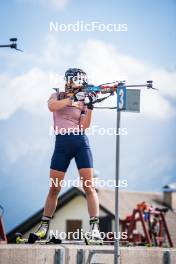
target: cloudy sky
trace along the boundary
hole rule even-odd
[[[120,171],[121,179],[128,179],[128,190],[161,191],[163,185],[175,181],[175,173],[176,167],[175,158],[176,152],[175,148],[176,86],[176,40],[175,23],[176,4],[174,0],[164,1],[140,0],[110,1],[102,1],[44,0],[37,1],[31,0],[10,0],[1,2],[0,15],[0,44],[7,44],[10,37],[17,37],[19,48],[24,49],[23,53],[8,49],[0,49],[0,129],[1,133],[0,142],[1,149],[0,162],[0,203],[5,207],[5,226],[8,231],[42,207],[48,190],[48,182],[49,166],[55,138],[48,133],[52,122],[52,116],[47,107],[47,100],[52,91],[52,87],[59,87],[63,90],[63,76],[66,69],[70,67],[79,67],[84,69],[90,77],[90,81],[95,84],[119,80],[125,80],[129,83],[137,84],[152,79],[159,90],[141,90],[141,113],[122,113],[121,128],[127,128],[128,136],[121,136],[121,167]],[[115,171],[115,136],[102,136],[96,134],[89,137],[93,152],[95,169],[99,172],[99,179],[113,179]],[[127,24],[127,31],[112,32],[102,31],[83,32],[71,31],[50,31],[51,22],[61,24],[89,23],[94,22],[105,24]],[[96,109],[94,113],[92,125],[106,128],[111,127],[115,128],[116,116],[115,110],[102,110]],[[66,178],[74,179],[78,176],[74,162],[71,162]],[[113,106],[116,102],[116,97],[107,100],[106,105]]]

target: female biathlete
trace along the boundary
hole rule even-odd
[[[51,186],[47,197],[41,222],[39,227],[34,234],[40,239],[46,239],[48,234],[50,221],[55,211],[57,205],[58,195],[61,189],[60,184],[61,180],[63,180],[68,167],[72,158],[74,158],[82,181],[87,200],[88,210],[90,218],[90,229],[91,239],[100,239],[99,224],[99,202],[97,194],[93,184],[93,161],[88,139],[84,131],[84,130],[90,126],[93,106],[90,102],[88,105],[84,105],[84,100],[79,100],[82,95],[81,92],[76,94],[76,96],[66,96],[66,93],[56,93],[52,94],[48,102],[49,111],[53,112],[54,122],[54,128],[59,132],[65,130],[69,133],[59,133],[56,136],[55,147],[50,166],[50,174],[51,182],[57,182],[58,179],[58,186]],[[87,78],[86,74],[83,70],[75,68],[70,68],[65,73],[65,78],[66,82],[65,87],[65,92],[66,92],[70,89],[78,89],[83,83],[87,82]],[[74,130],[75,128],[79,128],[79,133],[68,132]],[[81,133],[81,127],[83,131]]]

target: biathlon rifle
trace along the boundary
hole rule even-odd
[[[151,79],[144,84],[130,85],[126,85],[125,81],[116,81],[111,83],[107,83],[99,85],[95,86],[97,85],[88,84],[86,83],[79,87],[80,88],[72,89],[70,88],[66,94],[69,96],[72,95],[76,96],[76,94],[82,92],[82,93],[84,96],[84,98],[88,97],[90,101],[89,102],[92,100],[92,96],[96,97],[95,98],[91,103],[93,104],[102,102],[103,101],[109,97],[117,93],[117,89],[123,87],[127,87],[131,88],[136,87],[145,87],[148,89],[152,89],[159,90],[153,87],[153,82]],[[109,95],[104,97],[98,98],[99,93],[100,94],[109,94]],[[59,93],[59,88],[52,88],[58,93]],[[113,109],[115,108],[117,107],[113,107]]]

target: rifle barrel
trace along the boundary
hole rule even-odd
[[[148,87],[148,84],[140,84],[142,85],[139,84],[137,85],[124,85],[127,87]]]

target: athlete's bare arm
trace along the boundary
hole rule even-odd
[[[80,124],[83,129],[89,128],[91,122],[92,114],[92,110],[88,109],[87,108],[87,112],[85,116],[81,117]]]
[[[48,100],[48,107],[51,112],[52,112],[56,111],[68,105],[71,105],[72,103],[71,99],[69,98],[64,99],[60,100],[57,100],[56,98],[52,98]]]

